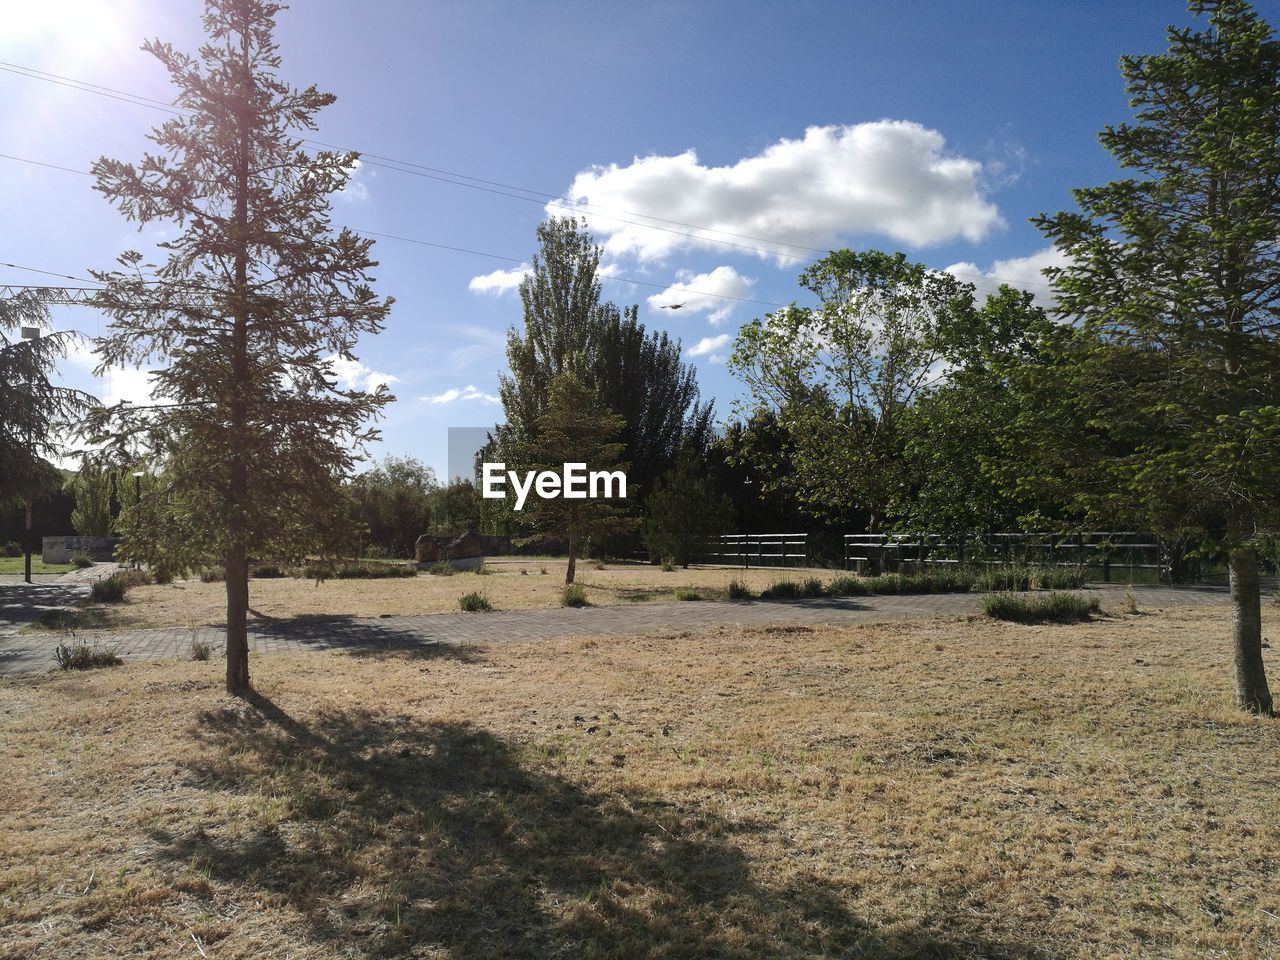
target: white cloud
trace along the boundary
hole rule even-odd
[[[468,289],[477,293],[489,293],[500,295],[517,289],[525,277],[529,275],[531,268],[528,264],[523,264],[518,267],[510,269],[499,269],[487,274],[473,277],[468,284]]]
[[[473,385],[468,385],[462,388],[451,388],[438,394],[420,397],[422,401],[434,404],[447,404],[459,401],[480,401],[491,404],[496,404],[500,402],[499,397],[484,393]]]
[[[375,391],[379,385],[389,385],[398,381],[397,376],[372,370],[358,360],[345,358],[336,354],[326,358],[340,388],[350,390]]]
[[[1048,281],[1040,271],[1048,267],[1060,267],[1066,265],[1068,259],[1058,248],[1051,246],[1025,257],[996,260],[990,269],[984,271],[972,262],[960,262],[946,267],[945,271],[975,286],[980,299],[995,292],[1003,283],[1035,294],[1037,303],[1046,308],[1052,306],[1053,298]]]
[[[338,199],[349,202],[360,202],[368,200],[370,195],[365,177],[366,169],[358,158],[350,166],[351,174],[343,188],[338,191],[336,195]],[[371,170],[368,175],[373,176]]]
[[[801,140],[784,139],[730,166],[704,167],[693,149],[678,155],[636,158],[627,166],[594,167],[578,174],[565,196],[568,206],[589,205],[600,211],[579,210],[612,257],[631,255],[643,260],[660,260],[677,250],[693,247],[725,248],[717,239],[745,246],[758,255],[784,261],[836,246],[842,236],[874,233],[915,248],[960,238],[976,242],[1004,224],[997,208],[984,195],[982,162],[946,153],[943,134],[913,122],[882,120],[854,125],[809,127]],[[623,210],[668,221],[655,223],[657,230],[609,218]],[[671,221],[695,224],[721,232],[684,236],[692,231]],[[549,214],[565,215],[565,203],[552,203],[547,208]],[[795,246],[762,243],[755,237]]]
[[[688,348],[685,352],[691,357],[707,356],[710,363],[723,363],[727,357],[721,352],[732,342],[733,338],[731,334],[723,334],[712,337],[703,337],[692,347]]]
[[[729,297],[743,298],[749,294],[756,280],[739,274],[730,266],[720,266],[707,273],[694,275],[690,270],[677,271],[677,281],[665,290],[648,298],[649,305],[655,309],[680,304],[678,309],[693,312],[708,312],[711,324],[718,324],[727,318],[736,304],[733,300],[722,298]]]

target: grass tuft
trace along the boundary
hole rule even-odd
[[[696,589],[688,588],[676,588],[673,593],[676,601],[700,601],[704,599],[702,595]]]
[[[484,592],[474,591],[466,594],[459,598],[459,606],[462,611],[467,612],[487,612],[493,609],[492,605],[488,597]]]
[[[1101,609],[1097,597],[1086,597],[1079,594],[1054,592],[1041,595],[1024,595],[1013,593],[995,593],[983,598],[983,610],[986,615],[995,619],[1027,624],[1056,623],[1073,623],[1087,621]]]
[[[94,561],[85,553],[77,553],[72,558],[71,564],[78,569],[84,569],[94,565]]]
[[[60,644],[55,648],[54,659],[60,669],[65,671],[120,666],[123,662],[114,647],[104,648],[82,644],[71,645],[67,644]]]
[[[747,600],[754,599],[755,595],[753,591],[741,580],[734,578],[728,585],[727,591],[729,600]]]
[[[190,649],[190,653],[192,661],[206,661],[210,660],[212,653],[212,645],[206,641],[192,641]]]
[[[569,607],[585,607],[589,605],[585,589],[581,585],[575,584],[568,584],[564,589],[562,596],[562,606]]]

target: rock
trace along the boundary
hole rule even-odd
[[[428,534],[424,534],[418,538],[415,544],[415,557],[418,563],[434,563],[442,558],[442,548],[441,539]]]
[[[485,556],[485,549],[484,538],[472,531],[468,531],[451,542],[444,549],[444,558],[450,560],[480,557]]]

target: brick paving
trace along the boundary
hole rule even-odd
[[[369,619],[347,618],[306,618],[251,622],[250,649],[258,655],[324,650],[430,649],[434,646],[541,640],[578,635],[608,636],[650,634],[731,625],[862,623],[976,612],[982,599],[976,594],[940,594],[936,595],[813,599],[782,602],[677,602],[565,609],[530,609],[481,613],[442,613]],[[53,646],[66,640],[66,635],[21,633],[20,628],[50,607],[63,606],[88,593],[88,573],[83,576],[68,575],[30,586],[0,580],[0,675],[42,672],[51,668]],[[141,629],[116,633],[82,631],[76,640],[115,647],[123,659],[132,661],[188,658],[193,641],[209,642],[216,657],[224,653],[225,631],[219,627]],[[1226,590],[1213,587],[1134,587],[1134,594],[1142,610],[1229,602]],[[1117,608],[1123,603],[1124,587],[1106,586],[1095,589],[1105,607]]]

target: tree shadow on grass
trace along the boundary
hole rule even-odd
[[[278,640],[318,649],[340,651],[352,656],[369,656],[391,653],[423,657],[445,657],[471,662],[475,657],[467,645],[457,642],[442,642],[422,630],[370,619],[341,615],[302,615],[286,618],[264,618],[251,624],[250,631],[255,641],[268,642]]]
[[[1028,948],[1003,949],[984,943],[938,939],[922,931],[881,937],[848,910],[848,893],[824,878],[810,876],[785,887],[762,885],[734,837],[764,827],[731,823],[694,807],[600,792],[521,762],[519,748],[481,728],[459,723],[422,724],[411,718],[356,710],[321,710],[305,725],[260,695],[242,709],[206,714],[196,731],[204,746],[191,772],[204,789],[275,800],[279,814],[180,835],[154,831],[162,856],[236,885],[267,903],[288,903],[310,923],[309,938],[337,955],[360,957],[441,956],[454,958],[825,957],[1040,957]]]

